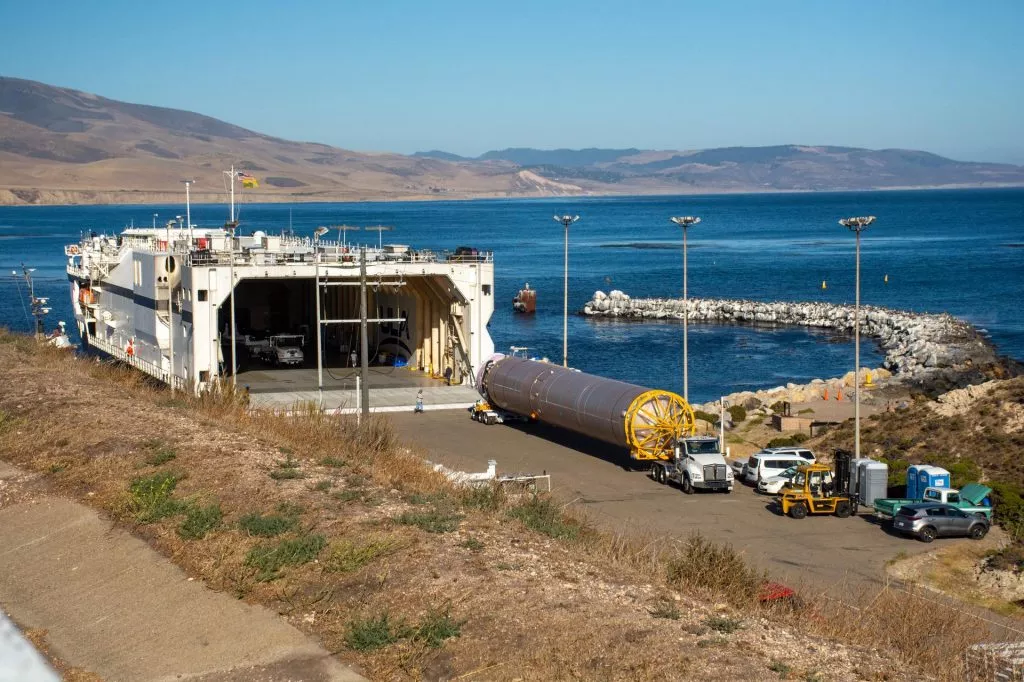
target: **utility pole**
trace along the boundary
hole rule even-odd
[[[569,226],[579,220],[580,215],[572,216],[567,214],[560,216],[554,216],[555,221],[561,223],[564,227],[564,277],[563,300],[563,367],[567,367],[567,330],[568,308],[568,240]]]
[[[368,352],[367,311],[367,282],[366,259],[366,247],[361,247],[360,252],[360,357],[361,365],[360,369],[361,385],[361,415],[369,416]]]
[[[670,217],[671,221],[681,227],[683,231],[683,292],[684,314],[683,361],[683,387],[684,399],[689,404],[688,391],[688,320],[689,314],[687,281],[688,277],[687,266],[687,237],[688,227],[701,222],[701,218],[693,216]]]
[[[839,224],[845,227],[856,234],[855,299],[855,382],[854,392],[855,412],[854,418],[855,422],[855,458],[860,459],[860,363],[859,359],[860,341],[859,311],[860,299],[860,251],[861,233],[876,220],[876,216],[865,216],[863,217],[853,217],[839,220]]]

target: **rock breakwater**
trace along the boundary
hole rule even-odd
[[[900,384],[927,392],[940,392],[1015,373],[1016,365],[1004,363],[989,340],[971,325],[948,314],[917,313],[871,306],[861,306],[861,334],[874,340],[884,352],[884,373],[874,370],[876,378],[890,384]],[[690,322],[704,323],[809,327],[853,334],[855,321],[855,306],[816,302],[764,302],[745,300],[694,298],[688,300]],[[581,312],[584,316],[629,320],[682,320],[684,311],[683,299],[633,298],[620,291],[605,292],[597,291]],[[801,400],[804,393],[817,392],[826,382],[818,380],[805,386],[790,385],[751,394],[761,399]],[[837,386],[852,386],[852,371],[849,376],[830,381]]]

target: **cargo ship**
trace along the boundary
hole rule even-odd
[[[451,252],[412,249],[406,245],[355,246],[320,238],[322,233],[307,237],[258,231],[242,237],[234,221],[212,228],[191,225],[189,219],[151,227],[130,227],[110,236],[94,233],[64,248],[74,314],[83,346],[125,362],[173,387],[202,392],[239,369],[238,355],[250,344],[290,335],[305,346],[302,366],[275,367],[275,372],[296,372],[289,385],[317,390],[308,368],[339,358],[346,358],[360,348],[360,282],[367,289],[368,347],[372,363],[417,369],[432,376],[451,376],[454,383],[469,383],[495,348],[487,328],[493,309],[493,252],[479,250]],[[320,344],[313,330],[323,328]]]

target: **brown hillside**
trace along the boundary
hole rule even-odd
[[[269,607],[374,679],[554,680],[799,679],[856,680],[922,679],[915,671],[934,671],[937,677],[959,679],[963,647],[987,635],[953,610],[930,608],[913,595],[891,589],[864,599],[853,618],[850,605],[811,595],[802,603],[764,607],[756,601],[764,579],[731,550],[699,539],[609,536],[562,512],[549,498],[457,489],[422,464],[414,444],[397,444],[387,422],[375,417],[358,428],[348,419],[311,414],[291,419],[247,412],[234,401],[176,399],[146,383],[138,374],[35,345],[29,338],[0,333],[0,458],[34,473],[35,494],[62,494],[98,508],[119,525],[138,534],[205,585]]]

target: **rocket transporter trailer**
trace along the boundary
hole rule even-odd
[[[571,431],[626,448],[632,460],[652,462],[652,477],[661,482],[676,481],[689,493],[695,488],[732,490],[733,474],[718,446],[716,439],[694,438],[695,420],[692,408],[682,397],[669,391],[649,389],[620,381],[599,377],[548,363],[503,355],[494,355],[478,375],[477,387],[490,407]]]

